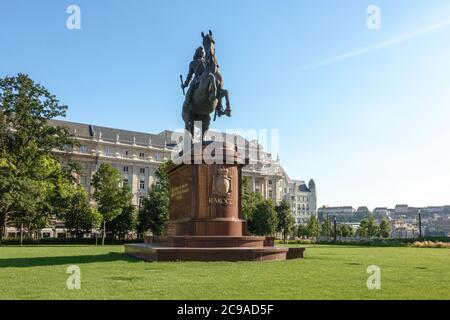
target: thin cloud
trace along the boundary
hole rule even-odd
[[[346,53],[327,59],[310,64],[305,66],[303,69],[307,70],[325,66],[366,54],[388,47],[404,42],[425,34],[431,32],[445,28],[450,26],[450,21],[436,24],[419,30],[411,33],[406,34],[378,44],[368,47],[356,50]]]

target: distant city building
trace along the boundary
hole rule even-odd
[[[370,214],[371,213],[367,206],[361,206],[360,208],[359,206],[355,213],[356,214],[360,216],[366,216]]]
[[[419,236],[419,215],[421,216],[422,230],[422,235],[427,236],[450,236],[450,205],[440,206],[418,207],[411,207],[406,204],[399,204],[395,208],[379,207],[375,208],[372,212],[377,220],[387,219],[390,223],[391,227],[391,237],[396,238],[411,238]],[[336,217],[339,222],[344,224],[355,223],[371,213],[367,207],[362,206],[355,210],[351,206],[335,207],[330,207],[324,206],[318,210],[318,215],[320,220],[326,219],[327,215],[331,218]]]
[[[388,217],[389,215],[389,209],[386,207],[378,207],[373,210],[373,214],[378,217]]]
[[[402,204],[400,205],[396,205],[395,208],[395,213],[398,214],[407,214],[408,212],[408,205]]]
[[[318,214],[319,220],[323,220],[327,218],[327,216],[330,218],[336,217],[347,218],[351,218],[355,216],[356,210],[351,206],[340,206],[336,207],[324,206],[318,209]]]
[[[390,220],[391,232],[391,238],[403,238],[401,239],[410,238],[417,238],[419,235],[419,230],[417,225],[409,223],[403,220],[402,220],[392,219],[394,220]]]
[[[284,196],[286,200],[290,203],[292,212],[296,220],[296,224],[301,224],[306,223],[309,218],[317,215],[317,203],[316,184],[312,178],[306,186],[305,181],[299,180],[288,180],[287,185]]]

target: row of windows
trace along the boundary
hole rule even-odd
[[[106,150],[105,155],[110,157],[114,156],[114,152],[113,152],[112,148],[106,148]],[[88,147],[85,145],[81,145],[80,148],[80,153],[88,153]],[[161,153],[156,153],[155,155],[155,159],[158,161],[162,161],[162,157]],[[128,158],[130,157],[130,152],[127,150],[125,150],[123,154],[123,157]],[[145,152],[139,152],[139,158],[144,159],[146,156]]]
[[[145,174],[146,170],[146,168],[141,168],[143,167],[139,168],[139,173],[141,174]],[[123,168],[123,172],[127,173],[129,172],[129,168],[128,166],[124,166]]]
[[[144,178],[141,178],[139,182],[139,188],[140,190],[144,190],[146,189],[146,185],[145,180]],[[123,185],[125,186],[129,184],[129,182],[128,178],[124,178],[123,181]]]

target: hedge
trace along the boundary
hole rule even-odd
[[[96,238],[43,238],[41,239],[23,239],[22,244],[25,245],[96,245]],[[130,243],[142,243],[143,241],[142,239],[126,240],[121,240],[110,238],[105,238],[105,245],[118,245]],[[14,239],[4,238],[1,243],[1,245],[20,245],[20,239]],[[97,244],[101,245],[102,238],[97,238]]]
[[[374,246],[387,247],[406,246],[410,245],[419,240],[417,238],[411,239],[371,239],[367,240],[363,239],[359,240],[355,239],[354,241],[342,241],[338,239],[336,242],[332,240],[329,241],[325,240],[310,240],[304,239],[290,240],[286,240],[286,244],[315,244],[338,245],[344,245],[367,246]],[[448,243],[450,242],[450,237],[423,237],[422,240],[423,241],[443,242]],[[283,244],[283,240],[276,240],[276,244]]]

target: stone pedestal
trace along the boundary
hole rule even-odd
[[[170,191],[169,222],[166,227],[167,237],[147,237],[144,244],[133,244],[125,246],[125,253],[143,259],[153,261],[172,261],[176,260],[193,261],[200,261],[281,260],[291,258],[303,257],[303,250],[298,250],[288,253],[288,248],[275,247],[272,238],[247,236],[247,228],[246,221],[242,219],[242,167],[249,162],[240,156],[232,145],[211,151],[211,144],[195,145],[188,153],[182,154],[185,164],[174,165],[169,171]]]
[[[171,189],[168,231],[168,236],[239,236],[246,235],[246,222],[242,220],[241,205],[241,165],[235,164],[211,164],[179,165],[172,169],[169,174]]]

